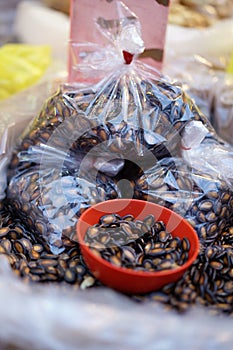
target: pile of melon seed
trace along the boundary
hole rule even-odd
[[[41,241],[25,228],[22,222],[12,214],[9,206],[5,203],[0,203],[0,254],[4,254],[7,258],[14,272],[19,276],[27,283],[53,283],[65,285],[75,288],[85,289],[89,287],[97,288],[102,285],[91,274],[86,266],[80,253],[79,244],[67,238],[63,238],[64,250],[61,254],[57,255],[52,254],[45,242]],[[130,297],[137,302],[153,301],[162,303],[166,309],[174,309],[179,312],[183,312],[188,310],[196,305],[201,305],[206,306],[211,313],[218,314],[226,314],[233,317],[233,224],[213,241],[208,245],[201,245],[200,253],[197,259],[191,267],[178,282],[167,285],[160,290],[144,295],[134,295]]]

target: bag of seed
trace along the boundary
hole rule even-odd
[[[117,2],[119,18],[108,25],[103,21],[96,21],[97,26],[102,34],[108,39],[109,44],[105,47],[88,54],[77,68],[87,75],[87,82],[68,84],[62,84],[56,93],[46,101],[39,115],[35,117],[28,129],[24,132],[19,143],[14,152],[9,169],[9,186],[7,196],[14,210],[36,234],[46,240],[53,252],[60,252],[62,248],[62,236],[67,235],[71,238],[76,239],[75,225],[83,210],[100,201],[121,197],[132,197],[135,193],[135,183],[149,169],[165,158],[180,156],[182,134],[187,124],[194,120],[200,121],[208,131],[206,138],[217,140],[217,135],[207,119],[200,112],[179,86],[173,85],[156,70],[138,60],[138,55],[143,52],[144,46],[139,23],[137,16],[121,2]],[[90,83],[91,79],[95,79],[100,70],[106,72],[106,76],[95,84]]]

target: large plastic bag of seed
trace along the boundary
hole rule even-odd
[[[121,2],[116,2],[119,18],[108,27],[104,21],[96,21],[97,28],[109,40],[109,45],[88,55],[78,67],[86,76],[86,82],[61,85],[57,93],[46,101],[39,115],[35,117],[29,128],[25,130],[14,152],[8,172],[9,184],[7,196],[15,212],[38,236],[46,240],[52,251],[57,253],[63,250],[62,237],[67,236],[72,239],[76,239],[75,227],[79,217],[84,210],[95,203],[113,198],[134,196],[134,182],[148,169],[157,164],[161,159],[180,156],[182,134],[187,124],[194,120],[200,121],[208,130],[207,138],[220,142],[209,121],[203,116],[181,88],[164,79],[159,72],[138,60],[138,56],[145,49],[137,16]],[[94,85],[89,82],[99,67],[106,70],[106,77]]]

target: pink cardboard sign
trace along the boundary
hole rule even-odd
[[[91,50],[96,47],[107,45],[108,42],[105,36],[96,28],[96,21],[102,20],[102,23],[110,25],[116,22],[117,14],[117,8],[116,4],[117,0],[71,0],[71,16],[70,39],[68,63],[69,81],[72,82],[83,80],[81,73],[77,70],[77,66],[82,60],[82,58],[86,51]],[[165,39],[169,6],[169,0],[124,0],[123,3],[128,9],[134,13],[139,20],[141,27],[142,38],[144,42],[145,50],[138,58],[160,70],[162,69]]]

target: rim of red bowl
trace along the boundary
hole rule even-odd
[[[121,272],[127,274],[138,276],[151,276],[149,277],[158,276],[166,276],[175,274],[176,272],[180,272],[189,268],[198,256],[200,246],[198,236],[194,229],[185,219],[175,212],[163,206],[154,203],[136,199],[114,199],[98,203],[87,209],[80,217],[77,223],[76,227],[76,231],[78,238],[78,242],[83,249],[96,260],[103,265],[112,269],[116,271]],[[84,239],[86,232],[82,235],[79,229],[82,223],[84,218],[94,209],[99,210],[97,209],[107,202],[110,204],[117,201],[134,202],[139,202],[148,203],[163,210],[167,213],[171,213],[180,219],[186,225],[190,232],[192,232],[193,239],[190,243],[190,249],[193,248],[192,256],[182,265],[172,269],[166,269],[159,271],[147,271],[135,270],[115,265],[100,257],[93,253],[91,249],[85,243]],[[115,211],[104,212],[100,211],[104,214],[105,213],[112,213]],[[91,227],[92,225],[87,224]]]

